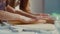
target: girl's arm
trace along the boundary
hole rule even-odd
[[[15,9],[8,5],[6,8],[7,11],[13,13],[19,14],[24,16],[32,18],[36,18],[36,16],[32,15],[21,10],[15,10]]]

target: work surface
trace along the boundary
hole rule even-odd
[[[46,34],[44,33],[49,34],[58,34],[58,32],[53,24],[37,24],[31,25],[33,24],[29,25],[17,25],[12,27],[15,27],[18,31],[19,32],[14,32],[8,29],[0,29],[0,34],[37,34],[35,33],[40,34]],[[30,31],[22,31],[23,29],[30,30]],[[36,32],[36,31],[40,31],[41,32]],[[33,30],[34,30],[35,31],[33,31]],[[32,30],[32,31],[31,31],[31,30]]]

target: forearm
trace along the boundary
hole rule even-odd
[[[21,10],[16,10],[15,12],[16,14],[20,14],[27,17],[32,18],[36,18],[36,16],[25,12]]]
[[[20,15],[8,12],[4,11],[1,11],[0,14],[0,20],[4,20],[11,21],[19,21],[25,23],[26,23],[26,21],[22,19]]]
[[[36,18],[34,15],[27,13],[21,10],[16,10],[13,8],[9,6],[7,6],[6,10],[9,12],[18,14],[28,17],[32,18]]]
[[[20,25],[21,23],[24,24],[31,23],[35,23],[36,21],[31,19],[31,20],[26,21],[25,19],[21,18],[21,16],[17,14],[12,13],[4,11],[1,11],[0,14],[0,20],[7,20],[8,22],[12,21],[12,23],[16,23],[17,24],[19,22]],[[16,21],[17,21],[18,22],[16,22]]]
[[[32,18],[37,18],[35,16],[25,12],[21,10],[16,10],[8,5],[7,8],[6,8],[8,12],[19,14],[24,16]]]

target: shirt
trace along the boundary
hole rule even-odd
[[[5,10],[5,3],[1,3],[0,1],[0,10]]]
[[[0,4],[0,10],[5,10],[5,6],[6,7],[8,3],[6,2],[1,1]],[[6,3],[7,3],[7,4],[6,5]]]

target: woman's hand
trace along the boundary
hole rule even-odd
[[[42,19],[46,21],[46,23],[54,24],[54,20],[52,18],[49,14],[39,14],[41,15],[36,15],[38,19]]]

